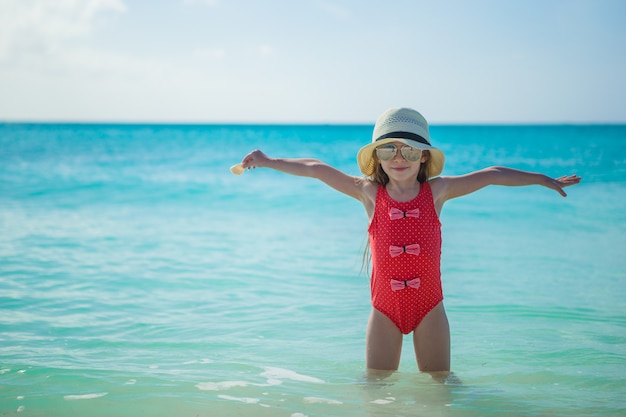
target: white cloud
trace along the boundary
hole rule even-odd
[[[2,0],[0,4],[0,61],[11,61],[15,63],[25,58],[30,61],[33,56],[44,56],[55,53],[64,48],[65,44],[74,40],[87,38],[91,33],[101,14],[110,11],[122,13],[128,10],[122,0],[57,0],[53,1],[41,0]]]

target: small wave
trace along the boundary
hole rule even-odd
[[[304,397],[304,402],[308,404],[324,404],[335,405],[339,405],[344,404],[340,401],[323,398],[315,397]]]
[[[269,381],[282,381],[283,379],[287,379],[302,382],[307,382],[320,384],[324,384],[326,382],[321,379],[305,375],[299,374],[293,371],[286,369],[275,367],[264,367],[265,372],[262,373],[261,376],[268,378]]]
[[[183,363],[184,365],[201,364],[209,364],[214,363],[214,361],[210,359],[206,359],[205,357],[205,359],[197,360],[191,360]]]
[[[107,391],[102,393],[83,394],[81,395],[68,395],[64,396],[64,399],[69,401],[74,400],[85,400],[98,398],[108,395]]]
[[[243,381],[224,381],[222,382],[205,382],[199,383],[195,385],[198,389],[202,390],[215,391],[226,390],[235,387],[246,387],[251,384]]]
[[[325,381],[311,376],[303,375],[291,370],[274,367],[263,367],[264,371],[259,375],[267,379],[266,384],[261,384],[243,381],[200,382],[196,384],[195,387],[204,391],[222,391],[237,387],[245,387],[252,386],[263,387],[281,385],[286,380],[319,384],[324,384]],[[323,400],[326,401],[333,401],[331,400]]]
[[[237,397],[225,395],[218,395],[218,399],[219,398],[227,400],[236,401],[251,404],[256,404],[260,402],[260,399],[256,398],[241,397]]]
[[[384,399],[378,399],[371,401],[370,402],[370,403],[375,404],[384,405],[392,403],[396,400],[394,397],[387,397]]]

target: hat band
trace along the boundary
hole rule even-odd
[[[430,142],[421,136],[414,133],[401,131],[395,131],[397,132],[392,132],[379,136],[374,142],[389,138],[399,138],[413,140],[423,144],[430,146]]]

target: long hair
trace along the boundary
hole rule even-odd
[[[375,163],[375,167],[374,172],[369,180],[379,185],[386,186],[389,182],[389,176],[385,173],[375,152],[373,152],[373,156]],[[420,184],[422,184],[428,180],[430,168],[430,152],[427,150],[423,150],[422,155],[427,157],[426,161],[421,164],[418,172],[417,179]],[[369,273],[371,258],[370,242],[369,235],[366,239],[366,244],[363,255],[362,264],[362,272],[365,271]]]

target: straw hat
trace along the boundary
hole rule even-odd
[[[382,145],[395,142],[400,142],[418,149],[428,150],[430,152],[429,165],[429,177],[434,177],[440,175],[443,169],[445,159],[443,152],[431,145],[427,120],[418,112],[409,108],[395,108],[385,111],[377,120],[374,129],[371,143],[361,148],[357,155],[357,161],[360,168],[361,172],[367,176],[372,176],[375,170],[376,162],[374,155],[375,148]]]

